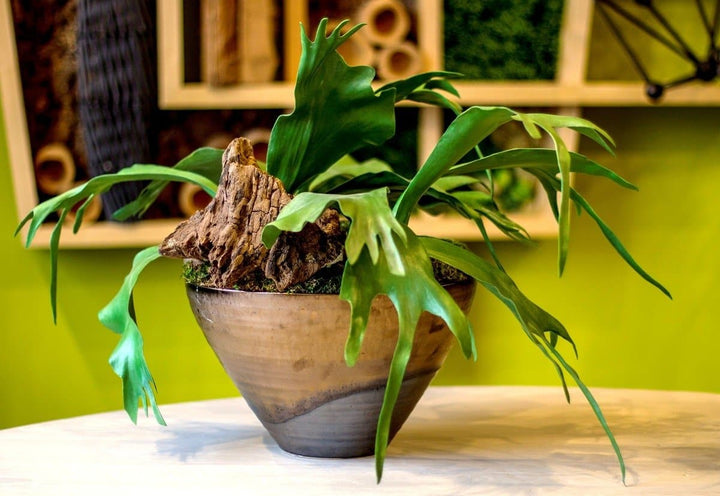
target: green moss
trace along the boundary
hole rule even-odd
[[[208,262],[202,262],[186,261],[183,265],[183,271],[182,276],[187,283],[201,286],[207,283],[210,266]]]
[[[558,41],[563,4],[563,0],[453,0],[444,2],[445,18],[445,66],[447,70],[460,72],[471,79],[554,79],[557,59]]]
[[[439,283],[444,285],[447,284],[470,281],[471,277],[455,268],[435,259],[431,259],[435,278]]]
[[[344,263],[336,263],[319,271],[307,281],[289,287],[283,292],[290,293],[331,294],[339,294],[344,266]],[[260,270],[247,276],[237,283],[233,289],[258,292],[277,292],[277,288],[273,280],[265,277]],[[203,286],[207,285],[209,274],[209,264],[205,262],[185,262],[183,269],[183,277],[187,283]],[[442,285],[454,282],[462,282],[469,280],[469,276],[448,265],[432,260],[435,277]]]
[[[342,277],[343,264],[339,263],[322,269],[305,282],[288,287],[284,292],[291,293],[338,294]],[[278,292],[274,281],[264,276],[263,271],[256,271],[242,278],[233,288],[238,290],[260,292]],[[203,286],[208,286],[210,265],[206,262],[199,262],[189,261],[184,263],[182,276],[187,283]]]
[[[305,282],[287,288],[286,292],[291,293],[333,294],[339,294],[342,278],[342,274],[344,267],[344,263],[338,263],[321,270]]]

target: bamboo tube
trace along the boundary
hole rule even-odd
[[[387,47],[379,51],[377,57],[377,73],[379,78],[383,80],[396,80],[406,78],[422,70],[422,60],[418,48],[413,44],[409,42],[405,42],[396,46]]]
[[[236,28],[237,0],[201,0],[201,76],[203,81],[215,86],[229,85],[237,82],[238,70],[237,35]]]
[[[205,207],[211,200],[211,198],[200,186],[190,183],[184,183],[179,187],[177,198],[179,207],[181,211],[186,217],[190,217],[197,211]]]
[[[373,65],[375,57],[375,53],[367,38],[360,36],[352,36],[337,49],[338,52],[349,66],[368,65]],[[340,21],[333,19],[328,22],[327,29],[328,34],[336,28]],[[343,30],[343,34],[350,28],[347,24]]]
[[[237,51],[239,60],[238,71],[238,82],[245,83],[257,83],[273,81],[279,65],[279,59],[274,39],[276,11],[272,0],[237,0]]]
[[[410,18],[408,13],[402,3],[397,0],[371,0],[360,7],[356,15],[357,21],[366,25],[361,31],[370,43],[384,46],[391,45],[395,45],[405,40],[410,29]]]
[[[244,137],[248,139],[252,143],[254,155],[257,161],[265,162],[267,155],[267,149],[269,142],[271,133],[269,129],[263,128],[253,128],[244,133]]]
[[[35,159],[35,175],[37,184],[40,190],[46,193],[54,195],[64,192],[71,188],[75,177],[76,170],[74,160],[70,151],[64,144],[58,143],[51,143],[41,148],[37,153]]]
[[[99,219],[103,211],[103,207],[102,200],[100,195],[95,195],[89,204],[85,208],[83,214],[83,223],[93,223]],[[72,224],[75,222],[77,211],[83,204],[82,202],[77,204],[75,208],[68,212],[65,218],[65,223]],[[72,185],[73,187],[80,186],[84,182],[77,182]]]

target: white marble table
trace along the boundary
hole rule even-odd
[[[430,389],[389,449],[382,484],[375,485],[373,458],[335,460],[306,458],[285,453],[276,446],[240,398],[167,405],[162,409],[169,426],[164,428],[143,417],[136,428],[121,411],[43,423],[0,431],[0,495],[160,494],[307,495],[502,495],[720,495],[720,394],[596,389],[595,393],[608,418],[623,449],[628,467],[627,487],[623,486],[613,451],[580,393],[573,391],[573,405],[567,405],[559,388],[525,387],[450,387]]]

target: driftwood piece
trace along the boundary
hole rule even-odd
[[[35,176],[38,187],[41,191],[52,195],[56,195],[64,192],[70,189],[73,185],[76,174],[76,169],[74,160],[70,150],[62,143],[51,143],[41,148],[37,153],[35,157]]]
[[[188,258],[208,262],[210,266],[210,276],[207,284],[215,287],[232,288],[242,279],[259,272],[274,281],[278,290],[282,291],[290,285],[305,281],[321,268],[337,260],[342,255],[343,239],[337,212],[328,209],[315,223],[306,225],[300,233],[283,233],[269,251],[263,244],[261,238],[263,227],[275,219],[280,211],[292,198],[285,190],[281,182],[258,168],[252,150],[252,145],[247,139],[239,138],[232,141],[223,154],[223,169],[216,196],[207,206],[182,223],[163,242],[160,248],[161,255],[176,258]]]

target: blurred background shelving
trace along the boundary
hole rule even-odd
[[[359,41],[344,54],[349,63],[369,63],[376,67],[381,81],[420,71],[445,69],[452,12],[448,8],[461,9],[464,2],[433,0],[265,0],[253,2],[252,42],[240,43],[241,34],[234,32],[228,55],[228,45],[218,46],[217,39],[223,35],[221,23],[213,22],[215,45],[207,44],[208,20],[212,21],[212,8],[226,13],[234,8],[230,24],[242,23],[244,2],[237,0],[166,0],[157,2],[156,21],[157,47],[157,105],[165,126],[159,135],[158,150],[172,150],[176,155],[158,154],[157,160],[168,165],[194,147],[209,144],[220,146],[235,135],[267,131],[276,116],[293,107],[293,79],[300,56],[299,27],[301,22],[312,34],[321,16],[369,23],[355,38]],[[590,39],[599,28],[593,0],[547,0],[544,5],[560,5],[553,65],[555,69],[550,79],[510,80],[469,79],[456,82],[462,105],[501,105],[546,109],[567,114],[580,115],[583,107],[653,106],[645,95],[641,81],[604,80],[593,70],[592,57],[599,56]],[[24,214],[50,193],[40,187],[38,154],[48,142],[45,136],[32,135],[32,126],[24,126],[33,112],[27,100],[27,82],[22,80],[22,51],[16,35],[18,24],[9,0],[3,0],[0,10],[0,49],[11,56],[0,61],[0,83],[18,211]],[[158,243],[188,212],[182,205],[193,200],[193,192],[175,189],[170,192],[165,206],[150,219],[126,224],[100,220],[84,227],[77,235],[65,235],[60,242],[63,247],[84,248],[139,246]],[[418,167],[442,132],[444,123],[442,111],[418,105],[407,120],[416,126],[417,137],[411,140],[415,149],[404,154]],[[720,105],[720,84],[701,83],[678,87],[665,95],[660,105],[690,107]],[[412,226],[422,233],[472,240],[475,231],[467,220],[452,216],[433,218],[418,215]],[[536,238],[554,236],[556,226],[551,212],[539,202],[531,201],[512,216]],[[42,226],[34,246],[43,247],[49,243],[50,227]],[[244,57],[260,54],[262,61],[243,65],[242,49],[248,50]],[[564,135],[571,149],[578,149],[577,136],[571,133]],[[80,158],[78,170],[71,183],[85,179]],[[216,74],[222,64],[231,77]],[[207,199],[198,198],[198,207]]]

